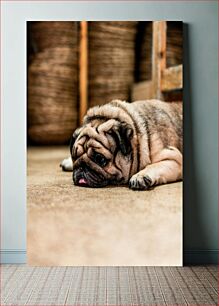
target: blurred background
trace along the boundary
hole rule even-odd
[[[108,21],[104,22],[56,22],[45,21],[41,22],[27,22],[27,60],[28,64],[27,97],[27,103],[28,115],[27,119],[28,145],[61,145],[68,143],[74,129],[78,127],[85,110],[92,106],[104,104],[114,99],[125,100],[129,102],[140,99],[157,98],[170,101],[182,101],[182,79],[183,43],[182,22],[175,21],[163,22]]]

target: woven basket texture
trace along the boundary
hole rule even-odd
[[[89,106],[99,105],[110,101],[113,99],[129,100],[130,96],[131,86],[134,81],[135,59],[135,43],[137,27],[137,22],[133,21],[121,22],[89,22],[88,42],[89,58]]]
[[[31,52],[29,57],[28,74],[28,138],[30,143],[41,144],[63,144],[67,143],[78,124],[78,100],[79,84],[78,80],[79,72],[79,22],[33,22],[29,24],[30,39],[29,43]],[[99,22],[88,22],[88,107],[104,104],[114,99],[130,101],[132,83],[151,79],[152,65],[151,61],[152,47],[152,22],[120,21],[103,21]],[[182,22],[167,22],[167,67],[182,64],[183,60],[182,43],[183,45]],[[175,97],[168,97],[164,99],[175,100]]]
[[[78,26],[76,22],[33,22],[31,25],[31,42],[33,53],[31,54],[30,63],[28,69],[28,133],[29,139],[32,143],[41,144],[63,144],[68,142],[71,136],[72,132],[77,126],[78,110],[77,100],[78,98]]]

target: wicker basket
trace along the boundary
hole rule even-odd
[[[77,127],[77,105],[78,83],[78,57],[77,34],[77,27],[75,22],[34,22],[31,26],[31,36],[34,53],[32,54],[28,70],[28,135],[31,143],[42,144],[64,144],[70,139],[72,132]]]
[[[108,102],[113,99],[117,99],[128,100],[130,95],[130,87],[134,80],[135,58],[135,42],[137,26],[137,22],[116,22],[89,22],[89,31],[88,35],[89,49],[89,106],[99,105]]]

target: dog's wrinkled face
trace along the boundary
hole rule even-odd
[[[133,130],[128,124],[112,119],[104,120],[106,119],[94,119],[75,131],[73,135],[70,147],[73,164],[73,180],[75,185],[90,187],[103,187],[112,184],[122,184],[127,182],[129,178],[132,161],[132,152],[131,139],[133,135]]]

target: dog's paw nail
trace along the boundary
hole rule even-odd
[[[146,175],[146,176],[143,177],[145,184],[146,185],[149,187],[153,186],[152,185],[152,181],[150,177]]]
[[[143,176],[137,175],[139,176],[134,176],[130,179],[129,184],[129,188],[133,190],[148,190],[152,185],[152,181],[150,177],[148,176]]]

